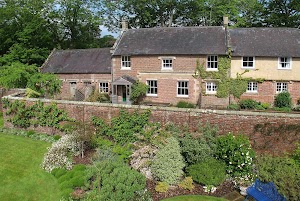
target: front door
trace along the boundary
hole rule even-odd
[[[126,102],[127,98],[127,96],[126,93],[127,95],[126,90],[126,86],[122,86],[122,101],[125,102]]]

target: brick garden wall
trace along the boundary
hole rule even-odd
[[[43,99],[40,101],[51,104],[50,103],[56,102],[59,107],[66,110],[70,117],[74,118],[79,121],[86,122],[90,122],[92,116],[97,116],[102,118],[109,122],[111,118],[117,116],[122,108],[123,109],[133,111],[137,109],[144,110],[150,109],[152,111],[151,116],[151,121],[159,122],[163,125],[169,123],[173,123],[176,125],[188,125],[191,130],[195,130],[200,123],[203,124],[209,123],[218,126],[219,130],[219,134],[224,134],[231,132],[235,134],[239,133],[247,135],[250,139],[253,146],[258,152],[266,152],[274,154],[281,154],[292,151],[295,147],[295,143],[300,141],[300,114],[272,113],[237,111],[214,110],[192,109],[185,109],[165,107],[143,106],[136,106],[105,104],[98,103],[52,100]],[[29,99],[13,97],[8,97],[12,101],[19,99],[23,100],[30,104],[38,100],[39,99]],[[5,121],[5,126],[8,127],[13,127],[9,122]],[[41,131],[46,131],[45,128],[37,128]],[[4,119],[8,119],[7,118],[4,113]]]

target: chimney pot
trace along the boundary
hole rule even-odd
[[[122,28],[122,32],[129,30],[128,29],[128,22],[127,18],[123,17],[125,18],[122,18],[122,23],[121,21]]]
[[[224,16],[223,19],[223,24],[224,26],[228,26],[229,21],[227,16]]]

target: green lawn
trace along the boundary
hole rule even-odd
[[[41,169],[40,165],[43,159],[43,156],[50,144],[45,142],[32,140],[32,139],[0,133],[0,199],[2,201],[20,201],[18,200],[27,201],[55,201],[60,199],[60,190],[56,178],[50,174]]]
[[[226,201],[226,199],[213,197],[209,196],[190,195],[186,195],[188,196],[180,196],[164,199],[160,201]]]

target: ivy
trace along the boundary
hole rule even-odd
[[[67,113],[63,110],[58,108],[56,104],[52,103],[49,105],[44,105],[44,102],[39,101],[32,105],[26,105],[26,102],[17,100],[13,101],[9,101],[7,98],[3,100],[3,106],[6,110],[6,113],[9,117],[7,121],[11,122],[15,127],[23,128],[27,128],[31,126],[53,127],[54,128],[61,129],[60,123],[63,121],[74,121],[68,117]]]
[[[196,78],[207,79],[211,79],[215,81],[218,87],[217,94],[215,95],[219,98],[224,98],[230,96],[228,95],[232,95],[236,98],[240,98],[241,95],[246,92],[249,80],[255,80],[260,82],[264,81],[260,79],[244,78],[241,76],[249,71],[247,70],[246,70],[242,73],[237,73],[236,78],[230,78],[229,76],[231,64],[231,54],[227,55],[229,56],[219,56],[218,59],[218,71],[207,71],[205,66],[204,63],[200,63],[198,60],[197,63],[196,71],[193,77]],[[202,88],[202,90],[206,90],[204,89]]]

